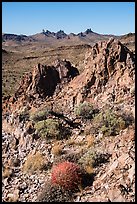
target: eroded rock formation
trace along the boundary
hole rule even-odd
[[[65,60],[63,61],[58,60],[55,62],[55,66],[45,66],[40,64],[40,63],[36,66],[34,68],[32,73],[27,73],[23,78],[18,89],[15,94],[15,97],[19,97],[22,94],[31,95],[40,97],[53,96],[53,95],[58,84],[62,84],[66,82],[67,83],[77,75],[79,74],[77,68],[73,67],[70,62]]]
[[[112,39],[107,42],[101,42],[97,43],[86,53],[85,58],[84,65],[85,63],[85,68],[83,72],[69,83],[68,86],[63,89],[56,98],[56,103],[61,104],[67,108],[68,107],[73,110],[74,106],[85,100],[92,102],[96,104],[101,107],[104,104],[114,102],[116,103],[121,100],[124,100],[128,97],[130,97],[130,93],[133,88],[134,90],[135,72],[135,59],[133,53],[126,47],[117,40]]]
[[[77,105],[85,100],[92,102],[96,104],[101,107],[104,104],[113,102],[117,103],[121,100],[126,100],[127,96],[130,98],[131,93],[134,88],[135,74],[135,57],[133,53],[119,41],[112,38],[107,41],[97,43],[85,54],[85,58],[84,62],[85,66],[84,70],[80,75],[77,68],[73,67],[69,61],[65,60],[61,61],[59,60],[55,61],[53,66],[49,66],[38,64],[34,69],[32,73],[27,73],[22,80],[18,89],[16,92],[14,98],[7,99],[13,104],[21,104],[26,103],[27,99],[30,102],[34,103],[35,99],[48,97],[52,97],[53,101],[56,101],[56,106],[62,106],[66,112],[73,111],[75,105]]]

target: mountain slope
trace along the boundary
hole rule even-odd
[[[135,54],[132,52],[118,40],[112,38],[106,41],[96,43],[93,47],[89,46],[84,53],[83,69],[81,72],[67,60],[57,60],[51,65],[36,63],[33,70],[29,70],[20,81],[20,83],[13,97],[8,97],[3,101],[2,124],[2,184],[2,198],[3,202],[33,202],[38,201],[47,202],[62,201],[77,202],[135,202]],[[55,178],[61,182],[57,185],[51,180],[52,168],[65,161],[78,165],[81,174],[80,181],[80,187],[73,190],[63,188],[64,178],[67,186],[68,178],[72,180],[75,169],[69,169],[68,172],[72,170],[70,178],[66,173],[66,167],[61,168],[59,174],[55,174]],[[6,56],[10,53],[3,51]]]

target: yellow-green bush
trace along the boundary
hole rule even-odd
[[[28,155],[27,159],[24,164],[22,168],[23,172],[32,173],[38,170],[42,170],[45,166],[45,161],[44,156],[39,152],[35,152],[37,153],[33,155],[33,154]]]
[[[43,120],[41,121],[35,122],[34,128],[38,131],[39,135],[44,138],[45,136],[48,139],[53,139],[51,138],[58,139],[67,138],[71,133],[71,132],[70,128],[63,126],[61,122],[59,120],[50,118],[50,119]]]
[[[53,119],[46,119],[48,120],[37,121],[39,122],[35,123],[34,127],[42,137],[53,138],[59,138],[60,134],[60,130],[59,127],[60,125],[58,121]]]
[[[94,147],[92,147],[88,149],[85,153],[78,161],[78,163],[82,165],[85,169],[86,170],[87,166],[89,170],[89,167],[92,171],[92,168],[100,165],[103,163],[104,163],[108,162],[110,155],[110,154],[97,151],[96,151]]]
[[[112,110],[108,109],[108,110],[100,112],[100,113],[95,116],[92,122],[93,129],[94,129],[96,133],[100,132],[100,130],[103,134],[104,135],[117,135],[120,131],[121,130],[125,128],[126,128],[126,121],[122,117],[115,114]]]
[[[47,107],[46,107],[42,109],[39,109],[35,112],[31,114],[30,115],[30,120],[34,121],[35,122],[42,121],[40,120],[45,120],[48,116],[51,109]]]
[[[77,116],[81,116],[83,118],[88,119],[92,118],[93,114],[94,113],[92,104],[91,104],[87,102],[82,102],[84,103],[80,103],[79,105],[74,108],[74,112]]]

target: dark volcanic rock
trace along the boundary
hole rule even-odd
[[[74,78],[75,76],[79,75],[79,73],[78,69],[72,66],[70,62],[66,60],[62,61],[61,60],[57,60],[55,63],[55,66],[59,74],[59,77],[61,82],[65,82],[65,81],[67,82]]]
[[[90,29],[87,29],[85,32],[87,34],[92,33],[94,32]]]
[[[77,68],[73,67],[70,62],[65,60],[63,61],[61,61],[57,60],[54,66],[47,66],[41,65],[39,62],[38,66],[35,67],[32,73],[27,73],[23,78],[18,89],[15,94],[15,98],[19,98],[22,94],[34,96],[38,95],[38,97],[44,97],[48,96],[48,97],[53,95],[57,86],[57,84],[61,84],[61,85],[68,82],[72,79],[79,74]]]
[[[61,30],[56,33],[55,34],[56,38],[59,39],[65,38],[67,35],[68,34],[64,33],[65,32]]]

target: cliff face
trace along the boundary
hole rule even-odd
[[[123,45],[118,41],[116,40],[111,39],[107,42],[101,43],[95,45],[90,52],[86,55],[85,64],[85,69],[92,70],[93,75],[96,79],[94,84],[91,87],[91,92],[87,95],[92,97],[96,96],[97,99],[101,99],[102,100],[104,98],[106,94],[112,94],[112,102],[116,102],[121,99],[128,94],[130,90],[134,84],[135,76],[135,59],[133,54]]]

